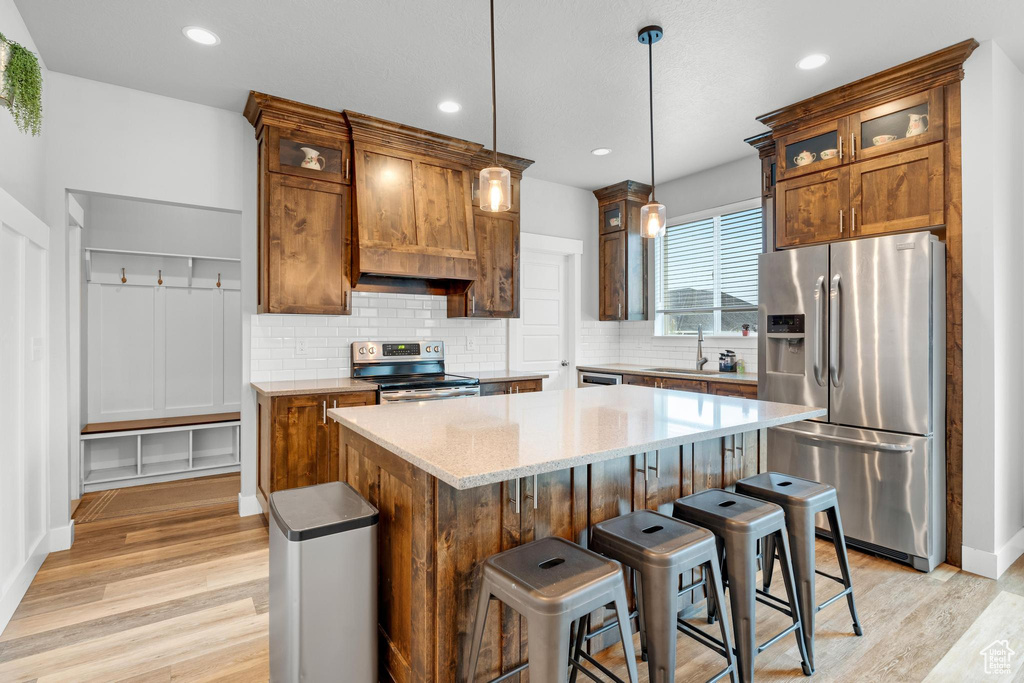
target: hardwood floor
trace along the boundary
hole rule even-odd
[[[195,509],[147,514],[77,525],[74,548],[49,555],[8,627],[0,636],[0,681],[260,681],[268,679],[268,600],[267,531],[262,516],[239,518],[234,503]],[[812,681],[1024,680],[1024,557],[996,583],[944,566],[929,575],[861,553],[851,552],[856,598],[866,635],[854,637],[844,600],[817,614],[816,643],[817,671]],[[758,681],[805,681],[791,636],[769,648],[756,659]],[[680,636],[677,681],[704,681],[720,667],[720,657]],[[1005,639],[1017,654],[1005,677],[985,676],[980,650],[995,640]],[[759,641],[765,641],[785,624],[785,617],[765,608],[758,610]],[[819,543],[819,568],[836,574],[832,551]],[[620,653],[612,648],[599,657],[621,675],[624,669]],[[818,579],[819,600],[830,596],[837,588],[831,581]],[[647,681],[646,666],[640,663],[641,681]],[[778,579],[772,592],[781,592]]]

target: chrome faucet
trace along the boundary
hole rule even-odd
[[[702,346],[703,338],[702,325],[698,323],[697,337],[696,358],[696,369],[701,370],[708,360],[703,354]]]

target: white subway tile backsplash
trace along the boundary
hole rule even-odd
[[[447,318],[444,297],[354,292],[352,316],[278,315],[252,316],[250,375],[252,382],[347,377],[351,371],[349,349],[353,341],[372,339],[394,340],[434,338],[444,341],[447,352],[447,368],[454,373],[506,369],[508,361],[508,321],[502,320]],[[579,350],[577,364],[631,363],[654,366],[666,365],[695,368],[696,342],[694,338],[674,338],[654,337],[654,322],[621,322],[583,320],[579,331]],[[707,338],[703,345],[708,369],[716,368],[718,353],[728,347],[744,359],[748,371],[757,372],[757,342],[755,337],[738,338]],[[297,338],[304,338],[310,355],[300,357],[295,354]],[[468,338],[474,339],[474,351],[468,351]]]

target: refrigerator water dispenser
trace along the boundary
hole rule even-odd
[[[795,314],[777,315],[771,314],[767,316],[766,334],[767,338],[766,369],[770,372],[798,375],[803,375],[805,370],[805,351],[804,314]]]

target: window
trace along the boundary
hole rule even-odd
[[[667,336],[695,334],[700,324],[706,334],[720,335],[741,334],[743,325],[748,324],[752,332],[756,332],[758,296],[758,256],[762,250],[762,213],[759,200],[753,200],[688,217],[668,227],[666,233],[656,244],[656,333]]]

